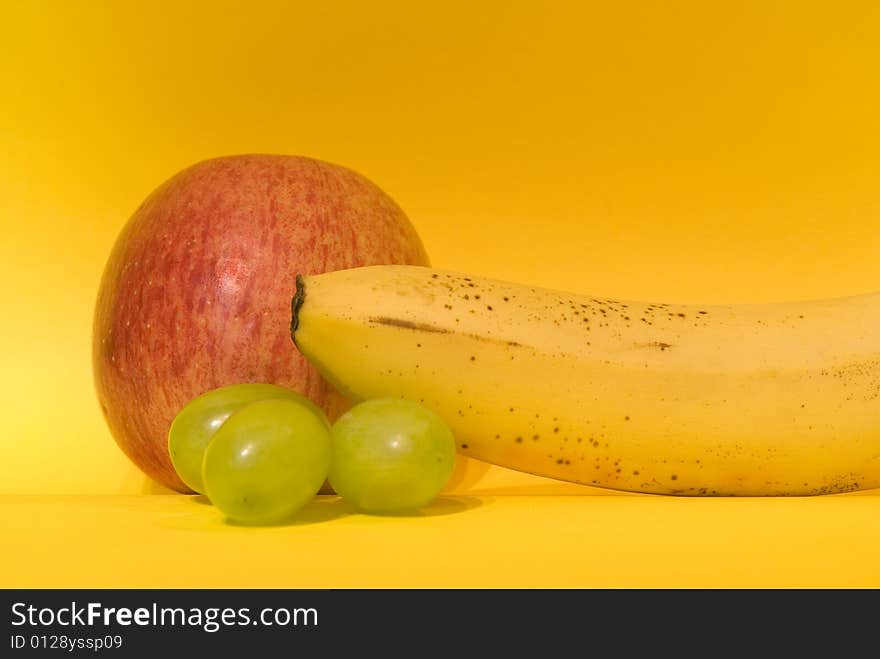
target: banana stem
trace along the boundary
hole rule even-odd
[[[299,324],[298,313],[304,302],[305,298],[305,283],[302,275],[297,274],[295,279],[296,283],[296,291],[291,301],[291,323],[290,330],[291,338],[296,346],[296,338],[295,334]]]

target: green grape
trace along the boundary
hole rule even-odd
[[[385,398],[371,400],[355,405],[332,426],[333,458],[329,481],[338,494],[365,512],[397,512],[415,509],[428,503],[437,496],[452,474],[455,456],[454,438],[450,430],[437,415],[416,403],[402,399]]]
[[[241,384],[222,387],[209,391],[191,400],[176,416],[169,430],[168,447],[172,463],[181,480],[191,489],[202,494],[204,490],[201,471],[205,449],[216,432],[232,413],[253,402],[273,398],[284,398],[307,401],[304,397],[286,388],[268,384]]]
[[[332,453],[329,422],[317,406],[293,400],[275,399],[255,402],[234,413],[219,429],[205,451],[202,474],[206,495],[226,516],[234,520],[252,524],[277,522],[289,517],[314,497],[328,475]]]

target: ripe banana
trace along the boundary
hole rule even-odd
[[[583,296],[422,267],[372,266],[297,278],[291,333],[297,347],[331,383],[354,400],[393,395],[419,401],[442,416],[454,430],[461,453],[501,466],[563,480],[628,491],[678,495],[814,495],[880,487],[880,293],[829,300],[761,305],[703,306],[650,303]]]

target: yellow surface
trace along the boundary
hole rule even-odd
[[[299,523],[278,527],[240,527],[226,524],[215,509],[190,496],[0,497],[0,514],[9,533],[0,545],[0,583],[7,586],[132,587],[837,587],[880,587],[880,492],[804,499],[687,499],[640,495],[578,496],[453,496],[440,498],[417,517],[371,517],[354,513],[337,497],[320,497],[302,512]]]
[[[133,495],[155,491],[127,461],[110,438],[97,408],[90,376],[91,315],[100,272],[118,230],[148,192],[178,170],[203,158],[244,152],[304,154],[353,167],[379,184],[408,211],[436,266],[608,296],[705,303],[813,298],[873,290],[880,281],[880,4],[873,1],[822,3],[745,1],[449,2],[207,2],[160,0],[151,3],[12,0],[3,4],[0,37],[0,293],[3,304],[0,383],[3,419],[0,495]],[[495,580],[526,552],[546,551],[526,568],[549,575],[559,551],[570,557],[598,543],[596,572],[554,572],[550,581],[563,581],[566,574],[599,575],[619,537],[644,529],[648,544],[639,559],[625,552],[615,573],[652,580],[733,575],[739,563],[750,578],[878,583],[869,563],[868,507],[878,511],[877,497],[808,502],[651,502],[614,498],[509,502],[500,498],[460,514],[414,521],[349,518],[307,528],[309,542],[350,547],[363,532],[376,549],[351,563],[321,559],[308,578],[338,569],[339,580],[403,542],[402,568],[373,577],[397,583],[445,557],[441,548],[475,552]],[[113,573],[146,584],[167,541],[199,555],[233,556],[217,539],[248,546],[301,529],[252,533],[237,528],[212,537],[197,513],[173,512],[184,503],[132,499],[6,500],[3,526],[29,524],[30,515],[72,530],[102,523],[98,536],[80,535],[61,561],[26,561],[16,573],[93,583],[104,579],[96,558],[147,533],[156,546],[132,565],[115,564]],[[2,551],[62,551],[67,539],[35,523]],[[495,469],[460,490],[537,486],[537,481]],[[545,507],[552,519],[572,515],[584,521],[577,533],[558,523],[552,543],[540,540]],[[657,513],[679,533],[655,552]],[[702,530],[726,524],[748,535],[726,542]],[[161,577],[175,582],[207,561]],[[229,563],[233,581],[245,579],[245,569]],[[851,545],[821,529],[844,529]],[[448,575],[467,570],[449,557]],[[161,524],[194,522],[193,532]],[[676,573],[660,559],[675,554]],[[620,505],[628,526],[613,521]],[[734,547],[750,547],[741,562]],[[269,543],[280,556],[288,545]],[[716,552],[699,559],[698,547]]]

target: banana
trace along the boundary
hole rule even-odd
[[[759,496],[828,494],[880,487],[880,293],[826,300],[756,305],[701,306],[629,301],[573,294],[423,267],[371,266],[297,278],[291,333],[296,346],[334,386],[354,400],[393,395],[418,401],[442,416],[454,431],[460,453],[494,464],[542,476],[618,490],[671,495]]]

